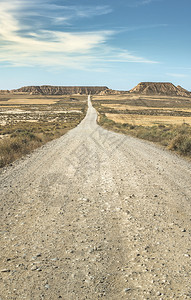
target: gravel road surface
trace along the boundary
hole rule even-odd
[[[0,299],[24,299],[31,300],[46,299],[50,300],[59,299],[69,300],[84,299],[92,300],[97,299],[115,300],[120,299],[191,299],[191,163],[176,156],[150,143],[102,129],[96,122],[97,114],[88,98],[89,107],[85,119],[75,128],[62,137],[49,143],[8,167],[3,169],[0,175],[1,203],[0,286]]]

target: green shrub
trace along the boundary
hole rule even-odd
[[[171,150],[175,150],[184,155],[190,155],[191,157],[191,137],[190,137],[186,135],[180,135],[180,134],[174,138],[170,143],[168,148]]]

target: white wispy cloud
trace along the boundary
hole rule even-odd
[[[90,65],[98,68],[104,64],[111,62],[126,62],[149,63],[156,63],[144,58],[135,56],[125,50],[109,47],[109,41],[110,37],[115,35],[116,31],[110,30],[88,31],[68,31],[55,25],[68,24],[77,18],[91,18],[95,16],[111,13],[111,9],[107,6],[62,6],[54,5],[44,0],[34,0],[31,4],[25,0],[12,0],[12,3],[3,1],[0,4],[0,9],[1,13],[0,18],[0,62],[15,66],[31,66],[35,65],[59,67],[88,68]]]
[[[112,49],[112,53],[107,56],[107,61],[114,62],[123,62],[140,63],[156,64],[159,62],[143,58],[143,57],[136,56],[130,53],[126,50],[121,50],[119,53],[118,49]],[[110,50],[111,52],[111,49]]]
[[[30,11],[26,12],[26,16],[30,16],[33,15],[46,18],[47,19],[51,22],[58,24],[58,23],[63,24],[70,24],[70,21],[82,18],[90,18],[101,15],[105,15],[110,13],[113,11],[112,10],[109,6],[105,5],[94,6],[68,5],[58,5],[51,3],[46,3],[46,6],[43,0],[39,0],[41,1],[30,4],[32,9],[34,9],[33,13]],[[37,7],[38,5],[38,10],[35,9],[35,5]]]

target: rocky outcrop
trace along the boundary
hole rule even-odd
[[[45,85],[41,86],[30,86],[24,87],[14,90],[10,91],[13,93],[23,93],[35,95],[66,95],[79,94],[79,95],[86,94],[84,95],[93,94],[98,94],[103,91],[108,90],[108,87],[104,86],[54,86]]]
[[[184,89],[180,86],[176,86],[171,83],[153,82],[142,82],[128,92],[133,93],[148,95],[159,95],[176,96],[191,97],[191,93],[185,89]]]
[[[0,94],[6,94],[11,92],[8,90],[0,90]]]
[[[190,96],[191,96],[191,92],[190,92],[179,85],[177,87],[180,93],[187,94]]]
[[[117,90],[107,89],[102,91],[98,94],[101,95],[118,95],[123,93],[127,93],[128,92],[119,91]]]

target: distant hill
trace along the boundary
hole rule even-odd
[[[60,95],[85,94],[85,95],[92,94],[98,94],[106,90],[109,90],[108,87],[104,86],[57,86],[44,85],[42,86],[28,86],[13,90],[9,91],[12,93],[23,93],[35,95]]]
[[[191,97],[191,92],[188,91],[180,86],[176,86],[171,83],[153,82],[142,82],[128,92],[133,93],[148,95],[159,95],[176,96]]]
[[[188,91],[180,86],[176,86],[171,83],[163,82],[141,82],[135,87],[129,91],[124,91],[112,90],[105,86],[53,86],[49,85],[37,86],[30,86],[22,87],[18,89],[10,90],[0,90],[0,94],[8,94],[6,93],[15,94],[20,94],[43,95],[83,95],[113,95],[131,93],[141,94],[146,95],[155,95],[174,96],[191,97],[191,92]]]

